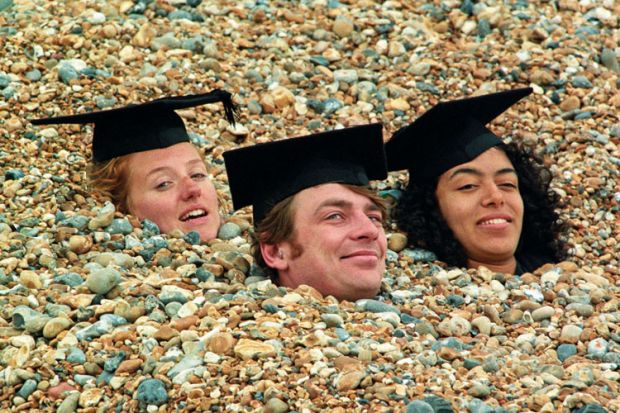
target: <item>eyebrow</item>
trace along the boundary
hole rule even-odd
[[[481,176],[485,175],[479,170],[474,168],[460,168],[450,174],[449,179],[451,179],[460,174],[472,174],[477,176]],[[512,174],[517,175],[515,168],[503,168],[498,170],[494,174],[494,176],[498,176],[506,174]]]
[[[152,170],[147,173],[146,178],[148,178],[157,173],[160,172],[164,171],[171,168],[165,166],[161,166],[163,167],[159,167]]]
[[[203,164],[204,164],[203,160],[201,159],[194,159],[187,162],[186,165]],[[206,168],[206,165],[205,166]]]
[[[328,199],[320,203],[317,207],[315,211],[315,216],[322,209],[328,207],[339,207],[344,209],[347,208],[352,208],[353,206],[352,202],[340,199],[332,198],[333,199]],[[364,208],[365,211],[381,211],[380,207],[371,201],[369,199],[369,203]]]
[[[149,172],[146,176],[146,178],[148,178],[153,175],[159,172],[164,171],[168,169],[173,169],[168,166],[162,166],[154,169]],[[192,166],[195,164],[200,164],[204,162],[200,159],[194,159],[189,161],[184,165],[188,166]]]

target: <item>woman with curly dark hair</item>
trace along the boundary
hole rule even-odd
[[[532,91],[526,88],[438,104],[409,126],[398,131],[386,145],[389,170],[410,169],[409,183],[395,210],[395,219],[399,227],[407,233],[411,244],[433,251],[440,260],[454,266],[476,268],[483,265],[495,271],[519,274],[532,271],[545,263],[561,261],[565,256],[565,247],[561,237],[565,227],[556,213],[560,197],[550,189],[551,174],[540,159],[515,143],[505,144],[484,125]]]

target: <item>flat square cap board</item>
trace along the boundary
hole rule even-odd
[[[226,119],[234,125],[235,119],[235,109],[231,99],[231,94],[225,91],[217,89],[207,93],[172,97],[166,97],[139,104],[131,104],[124,107],[108,110],[49,118],[37,119],[31,121],[34,125],[53,124],[81,124],[94,123],[94,128],[92,149],[94,162],[103,162],[116,157],[142,151],[165,148],[178,143],[190,141],[182,118],[174,110],[193,107],[205,104],[222,102],[224,106]]]
[[[369,180],[384,179],[387,175],[381,124],[369,124],[254,145],[225,152],[224,157],[234,208],[238,209],[249,205],[253,206],[254,225],[256,226],[278,202],[307,188],[326,183],[340,183],[364,186],[368,185]]]

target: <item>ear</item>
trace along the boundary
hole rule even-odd
[[[279,271],[286,270],[288,267],[288,261],[285,257],[281,248],[279,244],[268,244],[260,243],[261,253],[265,262],[269,267]]]

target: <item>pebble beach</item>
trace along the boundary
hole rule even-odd
[[[244,0],[88,0],[0,0],[0,412],[268,412],[517,413],[521,412],[620,413],[620,3],[613,0],[425,0]],[[408,248],[407,238],[389,220],[387,269],[378,297],[342,303],[304,285],[295,290],[275,286],[255,264],[250,251],[251,209],[232,210],[222,152],[236,147],[372,122],[383,122],[385,140],[438,102],[530,85],[535,91],[489,125],[497,135],[526,144],[545,158],[554,175],[553,188],[563,199],[560,215],[569,225],[569,258],[520,276],[447,267],[429,251]],[[110,201],[88,189],[85,171],[89,160],[92,128],[78,125],[32,126],[31,119],[113,108],[166,96],[208,92],[216,87],[231,92],[238,109],[238,124],[228,125],[218,104],[180,110],[193,141],[204,154],[224,208],[225,221],[216,240],[201,244],[197,233],[161,234],[156,225],[116,211]],[[371,185],[393,206],[408,180],[406,170]]]

